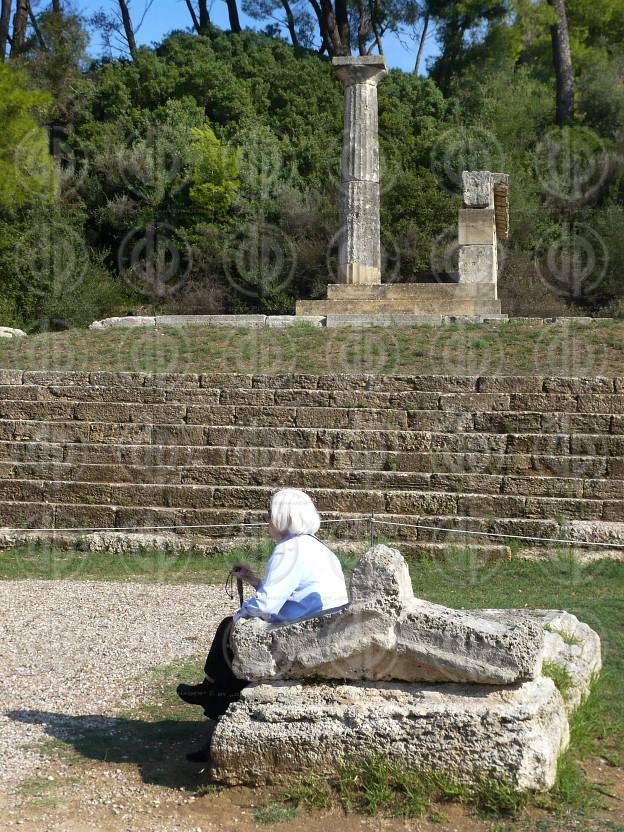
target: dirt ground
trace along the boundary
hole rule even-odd
[[[478,818],[470,807],[453,804],[435,806],[428,817],[408,819],[346,815],[341,809],[319,812],[298,811],[295,816],[282,819],[270,814],[271,808],[282,812],[280,805],[273,802],[270,791],[239,788],[220,789],[206,785],[205,773],[182,760],[184,748],[171,748],[171,758],[167,774],[171,781],[179,780],[184,786],[160,785],[146,781],[139,766],[133,764],[52,762],[37,791],[23,792],[19,803],[11,807],[1,805],[4,828],[14,828],[30,832],[80,832],[94,829],[104,832],[229,832],[234,829],[247,832],[264,828],[302,832],[322,832],[339,825],[342,832],[355,832],[361,830],[398,830],[460,832],[566,832],[573,830],[588,832],[619,832],[624,829],[624,785],[616,776],[617,770],[596,766],[586,772],[593,782],[599,782],[617,797],[604,797],[604,808],[592,813],[593,818],[566,812],[560,817],[535,809],[528,810],[515,820]],[[258,811],[264,824],[257,821]]]

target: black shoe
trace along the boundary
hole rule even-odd
[[[210,743],[208,743],[198,750],[187,754],[186,759],[190,762],[202,763],[203,762],[208,762],[210,758]]]
[[[221,691],[214,691],[211,696],[208,696],[202,704],[204,708],[204,714],[208,719],[217,720],[225,714],[230,704],[240,699],[240,694]]]
[[[202,706],[208,703],[211,699],[212,685],[205,681],[197,685],[178,684],[176,691],[177,695],[185,702],[189,704],[198,705]]]

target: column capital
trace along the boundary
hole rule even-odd
[[[345,87],[355,84],[367,84],[376,85],[389,73],[384,56],[374,56],[342,56],[332,58],[332,65]]]

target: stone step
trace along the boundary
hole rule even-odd
[[[169,556],[191,552],[209,555],[222,554],[233,550],[265,547],[270,544],[270,538],[264,535],[212,538],[194,534],[185,536],[164,532],[88,532],[84,533],[55,531],[47,532],[13,532],[0,528],[0,549],[46,544],[65,550],[75,549],[81,552],[135,553],[142,549],[157,549]],[[408,558],[435,560],[444,560],[450,549],[449,544],[426,541],[402,541],[401,554]],[[511,548],[503,543],[477,543],[466,547],[471,563],[492,563],[509,561],[511,557]],[[331,536],[331,526],[320,533],[322,539],[333,551],[347,555],[362,555],[369,546],[369,541],[342,539]],[[543,556],[537,548],[531,550],[531,557]]]
[[[300,487],[304,486],[321,512],[327,511],[402,514],[425,516],[440,514],[474,517],[508,517],[545,518],[554,517],[566,519],[624,521],[624,499],[597,499],[514,494],[464,493],[430,490],[421,491],[393,489],[384,492],[380,489],[341,487],[309,487],[301,477]],[[93,482],[53,480],[45,481],[11,479],[0,481],[0,502],[33,502],[67,504],[90,504],[141,507],[158,506],[201,509],[210,508],[258,509],[269,504],[276,485],[237,485],[161,484]]]
[[[494,283],[389,283],[378,285],[328,284],[327,289],[327,300],[419,300],[453,301],[460,300],[496,300],[496,287]]]
[[[61,397],[41,400],[0,398],[0,420],[82,421],[152,423],[256,424],[309,425],[343,427],[351,424],[355,427],[373,424],[380,418],[403,427],[434,420],[456,420],[459,425],[475,425],[477,429],[511,432],[530,429],[552,431],[556,425],[571,431],[624,433],[624,396],[573,396],[562,394],[446,393],[409,391],[390,393],[358,391],[287,390],[269,391],[260,389],[215,391],[210,389],[189,391],[189,400],[151,403],[113,400],[78,400],[80,395],[65,388],[68,399]],[[104,388],[84,388],[83,397],[100,391]],[[146,393],[138,387],[135,392]]]
[[[358,490],[392,490],[441,491],[459,494],[494,494],[598,500],[624,500],[624,479],[566,477],[456,472],[438,473],[389,470],[354,470],[350,468],[315,468],[311,469],[275,467],[248,467],[236,465],[195,465],[188,467],[172,465],[84,464],[58,461],[28,462],[6,462],[0,462],[0,480],[37,481],[42,480],[91,483],[167,485],[248,486],[345,489]]]
[[[493,434],[474,432],[452,433],[398,429],[380,430],[355,428],[206,426],[202,424],[161,424],[10,420],[0,420],[0,442],[33,441],[68,443],[95,443],[125,445],[174,445],[297,448],[362,451],[471,453],[567,455],[616,457],[624,455],[624,435],[523,433]]]
[[[150,506],[119,507],[99,504],[71,504],[3,501],[0,505],[0,528],[110,528],[140,530],[155,526],[171,528],[176,534],[188,537],[201,536],[227,541],[240,536],[255,538],[266,529],[266,509],[254,510],[239,508],[217,509],[187,509]],[[556,539],[562,536],[562,527],[556,520],[540,518],[506,518],[433,515],[416,517],[412,515],[387,514],[380,518],[375,516],[374,525],[376,538],[386,541],[436,542],[461,547],[479,544],[506,544],[516,535],[534,538]],[[329,535],[354,542],[370,539],[370,513],[331,511],[323,512],[323,523],[320,534],[323,539]],[[601,539],[599,532],[601,525],[610,531],[607,539],[613,539],[612,529],[617,526],[623,530],[619,539],[624,539],[624,523],[591,521],[591,534],[575,536],[577,540]],[[538,546],[537,542],[527,541],[521,545]],[[345,520],[339,524],[326,521]],[[487,537],[490,533],[500,537]]]
[[[572,377],[533,375],[520,376],[436,375],[345,373],[322,375],[295,373],[269,374],[234,373],[158,373],[91,371],[40,371],[0,370],[0,387],[72,387],[79,392],[89,388],[108,388],[121,401],[132,394],[132,389],[161,392],[208,388],[217,390],[232,389],[261,389],[272,391],[287,389],[309,390],[399,392],[408,390],[426,392],[464,392],[549,393],[578,395],[599,394],[624,394],[624,377]]]
[[[422,317],[422,322],[427,323],[427,316],[432,316],[431,322],[436,322],[433,316],[480,316],[490,314],[501,315],[501,304],[499,300],[487,298],[456,298],[446,295],[435,297],[430,294],[422,296],[406,296],[394,298],[384,298],[377,300],[373,298],[356,298],[313,300],[299,300],[296,304],[296,315],[350,316],[359,315],[384,318],[388,316],[411,315]],[[374,325],[371,320],[370,326]]]
[[[409,452],[331,450],[319,448],[287,448],[166,445],[111,445],[69,442],[54,443],[22,441],[16,442],[0,441],[0,461],[4,466],[21,463],[71,463],[75,465],[121,466],[128,468],[231,466],[280,469],[289,468],[312,470],[320,469],[415,472],[446,474],[479,474],[596,479],[624,479],[624,458],[591,456],[496,453]]]

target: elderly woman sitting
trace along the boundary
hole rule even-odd
[[[235,614],[224,619],[218,626],[204,668],[205,680],[197,685],[179,685],[176,692],[185,702],[202,706],[207,717],[217,719],[224,714],[229,704],[237,699],[247,680],[236,678],[231,667],[232,654],[229,644],[229,636],[233,623],[241,618],[259,617],[273,624],[291,622],[347,604],[348,599],[344,576],[339,560],[331,550],[314,536],[320,525],[319,515],[311,499],[305,492],[294,489],[283,489],[273,495],[269,512],[269,533],[276,543],[261,581],[245,564],[239,564],[233,571],[235,576],[251,584],[256,590],[255,596],[243,603]],[[189,760],[206,760],[206,749],[188,756]]]

